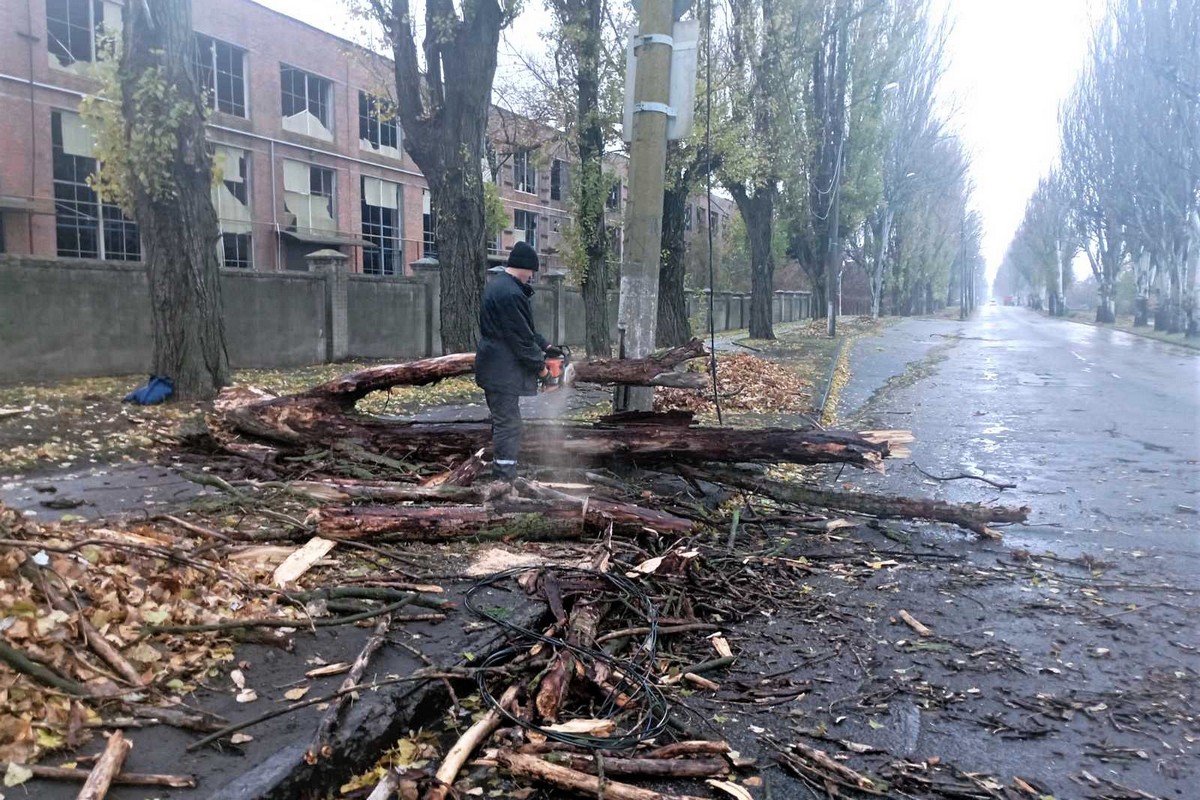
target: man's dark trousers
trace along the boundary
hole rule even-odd
[[[485,391],[485,397],[491,416],[494,472],[497,478],[511,481],[517,478],[517,467],[523,425],[520,412],[519,395],[492,391]]]

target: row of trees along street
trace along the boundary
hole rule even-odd
[[[685,303],[684,231],[687,202],[711,180],[735,201],[743,223],[747,281],[752,294],[750,335],[773,339],[771,304],[777,264],[787,261],[803,270],[820,313],[837,306],[842,277],[853,274],[870,286],[873,314],[927,313],[943,303],[971,303],[982,272],[979,218],[971,211],[966,152],[950,129],[937,94],[947,31],[926,0],[715,0],[695,6],[703,37],[694,134],[670,146],[663,211],[658,337],[660,345],[680,344],[692,334]],[[626,24],[634,17],[626,0],[542,0],[557,28],[546,53],[529,57],[527,88],[493,90],[500,34],[522,9],[516,0],[426,0],[420,25],[408,0],[342,0],[347,10],[383,36],[374,43],[394,56],[394,74],[385,81],[404,132],[403,145],[424,174],[439,223],[435,238],[442,267],[442,338],[448,352],[473,350],[487,258],[487,195],[482,169],[491,103],[496,99],[563,132],[571,154],[572,274],[585,293],[588,355],[609,355],[608,288],[617,283],[614,232],[603,211],[613,176],[604,174],[604,156],[618,150]],[[203,146],[205,105],[190,71],[192,38],[175,32],[190,30],[190,0],[147,0],[129,7],[114,68],[98,97],[124,101],[92,103],[105,174],[96,185],[141,224],[152,287],[156,311],[154,372],[174,377],[180,398],[209,397],[229,379],[220,318],[215,214],[205,214],[211,160]],[[703,123],[711,101],[711,130]]]
[[[1115,323],[1118,283],[1131,275],[1134,292],[1134,324],[1164,331],[1200,336],[1197,281],[1200,270],[1200,2],[1196,0],[1117,0],[1093,35],[1089,58],[1072,93],[1062,107],[1059,163],[1038,184],[997,276],[997,291],[1025,296],[1038,306],[1044,296],[1051,314],[1066,314],[1064,297],[1071,285],[1073,263],[1086,260],[1098,293],[1096,322]]]

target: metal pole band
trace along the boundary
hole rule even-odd
[[[664,44],[673,47],[674,40],[672,35],[666,34],[651,33],[638,36],[641,44]]]
[[[646,101],[642,101],[634,104],[634,113],[647,112],[662,113],[669,117],[676,117],[676,111],[672,107],[665,103]]]

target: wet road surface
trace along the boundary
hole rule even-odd
[[[881,336],[859,340],[852,351],[852,376],[838,411],[843,421],[914,430],[913,461],[870,483],[881,488],[912,493],[919,482],[923,494],[954,501],[998,500],[1031,507],[1030,523],[1006,530],[1007,544],[1070,553],[1103,550],[1142,554],[1186,575],[1200,573],[1200,352],[1112,330],[1045,318],[1020,307],[984,306],[972,321],[904,320]],[[1018,485],[1002,493],[979,480],[933,481],[917,472],[913,464],[938,477],[973,472]]]

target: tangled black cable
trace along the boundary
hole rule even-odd
[[[615,683],[599,712],[602,719],[613,719],[623,710],[617,701],[621,695],[629,699],[625,705],[639,708],[637,722],[619,735],[604,737],[548,730],[516,716],[501,706],[487,685],[487,668],[496,666],[528,650],[527,646],[513,645],[490,654],[480,665],[477,681],[481,697],[486,704],[514,724],[550,739],[583,748],[602,750],[630,749],[644,741],[660,735],[666,727],[669,713],[667,701],[650,676],[648,671],[654,664],[658,632],[658,612],[652,601],[636,584],[621,575],[580,568],[549,566],[525,566],[502,571],[477,582],[466,592],[465,605],[473,613],[496,624],[517,637],[543,643],[595,662],[601,662],[611,667]],[[626,606],[644,615],[649,631],[632,659],[618,659],[598,649],[569,643],[563,639],[525,628],[479,606],[475,598],[478,591],[532,570],[569,577],[599,578],[610,584]]]

